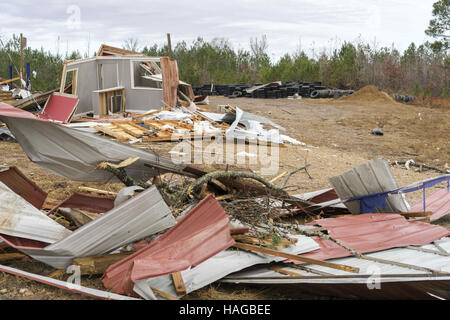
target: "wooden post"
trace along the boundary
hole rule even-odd
[[[22,33],[20,35],[20,77],[22,81],[23,78],[24,80],[24,39]],[[21,87],[22,89],[23,87],[23,83],[21,80]]]
[[[172,50],[171,43],[170,33],[167,33],[168,45],[168,53],[170,60],[173,60],[173,54]]]

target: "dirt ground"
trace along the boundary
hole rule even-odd
[[[383,158],[390,161],[403,161],[411,159],[418,163],[423,163],[442,168],[450,168],[450,141],[449,137],[450,119],[450,104],[446,102],[434,107],[417,104],[413,105],[398,103],[390,99],[380,99],[357,96],[340,99],[265,99],[210,97],[210,105],[219,105],[230,104],[252,113],[264,116],[284,127],[286,131],[281,133],[305,143],[307,145],[288,145],[279,149],[279,166],[277,171],[264,178],[269,180],[286,171],[289,172],[307,163],[312,164],[308,169],[311,179],[303,170],[290,177],[288,191],[293,194],[307,192],[330,187],[328,178],[345,172],[356,166],[374,158]],[[0,141],[0,164],[15,165],[49,194],[46,204],[50,206],[63,199],[82,186],[89,186],[111,191],[118,191],[123,186],[119,183],[99,184],[68,181],[53,174],[31,162],[18,144]],[[278,292],[260,287],[236,286],[221,284],[213,284],[188,295],[185,299],[315,299],[324,297],[313,297],[296,292]],[[6,274],[0,272],[0,299],[88,299],[86,297]],[[421,171],[416,168],[408,170],[403,166],[394,166],[392,170],[400,186],[439,175],[437,171]],[[45,275],[49,274],[55,270],[38,261],[9,263],[10,266]],[[167,156],[176,143],[155,143],[151,145],[135,146]],[[83,277],[81,284],[96,288],[103,288],[98,277]],[[238,167],[260,173],[260,164],[245,164]],[[411,203],[421,198],[421,193],[407,194],[407,198]],[[383,136],[370,134],[373,128],[380,128],[384,132]],[[446,220],[438,223],[450,229],[450,224]],[[279,184],[282,179],[277,179],[274,184]]]

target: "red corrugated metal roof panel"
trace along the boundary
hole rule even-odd
[[[347,246],[361,253],[365,253],[378,251],[396,247],[402,247],[412,245],[425,245],[446,236],[450,235],[450,231],[443,227],[421,222],[408,222],[403,216],[396,214],[363,214],[359,215],[351,215],[338,218],[332,218],[317,220],[310,224],[319,225],[328,230],[329,235],[340,241]],[[313,252],[304,254],[303,256],[321,260],[348,256],[351,255],[348,251],[342,248],[332,241],[314,238],[321,245],[321,249]]]
[[[75,192],[52,209],[46,214],[50,214],[54,212],[59,208],[75,208],[89,211],[97,213],[104,213],[114,208],[114,196],[98,195]]]
[[[430,217],[429,215],[431,221],[436,220],[450,213],[450,190],[444,189],[439,189],[429,195],[426,195],[426,211],[430,211],[434,213]],[[423,211],[423,201],[421,200],[411,206],[410,212],[419,212]]]
[[[194,208],[173,227],[169,231],[147,246],[134,254],[109,267],[105,273],[102,280],[105,286],[117,292],[132,294],[133,282],[140,280],[172,273],[195,266],[234,244],[234,240],[231,237],[228,225],[228,216],[220,204],[212,195],[209,195]]]
[[[41,209],[44,202],[47,196],[47,193],[41,189],[38,185],[28,178],[15,166],[12,166],[7,169],[0,172],[0,181],[6,185],[14,192],[19,195],[23,198],[28,202],[38,209]]]
[[[39,118],[38,118],[31,113],[27,111],[16,108],[8,104],[0,102],[0,115],[17,118],[24,118],[35,119],[39,120]]]
[[[49,98],[46,103],[44,108],[41,114],[38,114],[39,117],[45,119],[49,119],[63,122],[64,123],[69,122],[78,104],[79,100],[76,96],[67,95],[58,93],[53,93]]]

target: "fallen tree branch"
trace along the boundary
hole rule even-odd
[[[180,194],[180,199],[183,199],[186,194],[191,195],[195,191],[202,185],[216,179],[228,179],[247,178],[255,180],[261,183],[269,189],[277,191],[283,194],[287,197],[289,196],[283,189],[278,187],[261,177],[253,173],[247,172],[220,171],[215,171],[206,174],[201,177],[186,187],[184,191]]]
[[[421,169],[424,168],[437,171],[445,174],[450,173],[450,171],[448,170],[440,169],[440,168],[424,164],[418,163],[413,162],[415,161],[394,161],[390,164],[393,165],[406,165],[408,162],[409,166],[412,166],[417,167]]]
[[[359,258],[361,255],[359,252],[347,246],[338,240],[324,233],[320,230],[312,230],[302,229],[295,225],[290,225],[279,223],[275,223],[273,224],[284,228],[288,227],[289,228],[293,228],[298,232],[303,235],[310,237],[315,236],[317,236],[323,239],[332,241],[350,252],[355,256]]]
[[[305,170],[310,178],[312,178],[307,171],[307,168],[312,164],[306,164],[306,165],[296,169],[287,174],[287,176],[285,177],[281,186],[282,190],[285,187],[290,177],[294,174],[302,170]]]

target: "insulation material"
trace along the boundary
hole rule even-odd
[[[70,180],[89,182],[109,182],[116,179],[113,174],[104,170],[96,170],[97,164],[102,161],[119,162],[131,157],[140,157],[137,161],[125,168],[127,175],[137,180],[147,180],[157,174],[167,172],[164,168],[175,171],[181,171],[185,166],[181,164],[177,165],[168,158],[163,158],[140,149],[118,143],[92,134],[39,119],[29,112],[16,109],[4,103],[0,103],[0,119],[5,122],[27,155],[32,161],[58,175]],[[144,166],[144,164],[156,165],[157,168]]]
[[[67,236],[51,245],[43,247],[38,243],[31,242],[20,238],[2,237],[3,240],[37,260],[41,261],[58,269],[66,268],[71,262],[73,258],[89,256],[107,253],[115,249],[167,229],[175,224],[175,220],[156,187],[152,187],[123,203],[89,223],[79,228]],[[47,219],[51,219],[42,214]]]
[[[181,271],[181,275],[185,284],[187,293],[193,292],[230,274],[254,265],[267,263],[284,260],[284,258],[270,255],[252,253],[240,250],[227,250],[221,252],[193,268]],[[142,297],[146,299],[158,299],[160,296],[155,296],[151,288],[156,288],[161,291],[181,298],[181,295],[177,295],[170,275],[163,276],[141,280],[135,283],[133,290]],[[295,244],[279,250],[286,253],[295,254],[299,254],[316,250],[320,247],[314,240],[308,237],[299,235],[290,235],[290,237],[298,239]]]
[[[141,250],[117,263],[110,266],[105,273],[102,281],[107,288],[112,288],[114,292],[131,294],[136,281],[169,274],[187,269],[195,266],[234,244],[234,240],[231,237],[228,225],[228,216],[217,200],[210,194],[179,221],[173,228]]]
[[[7,186],[0,181],[0,234],[25,238],[47,243],[52,243],[70,235],[71,231],[65,228],[41,212],[35,207],[14,192]]]
[[[354,197],[368,195],[393,190],[398,188],[397,183],[394,177],[387,161],[382,159],[374,159],[369,162],[356,167],[349,171],[339,176],[328,179],[341,200],[345,201]],[[393,195],[388,195],[386,200],[387,208],[378,208],[374,211],[380,213],[397,212],[408,212],[409,206],[405,199],[398,193]],[[355,200],[356,201],[344,202],[348,209],[354,214],[360,214],[360,208],[359,201]]]
[[[58,121],[64,123],[70,122],[78,104],[79,100],[76,96],[67,94],[53,93],[49,98],[46,103],[42,111],[38,116],[49,120]]]
[[[439,189],[426,196],[425,203],[425,211],[430,211],[433,213],[429,217],[431,222],[432,221],[436,220],[450,213],[450,189],[444,188],[446,189]],[[423,204],[423,200],[414,203],[411,207],[410,212],[419,212],[424,211]]]

